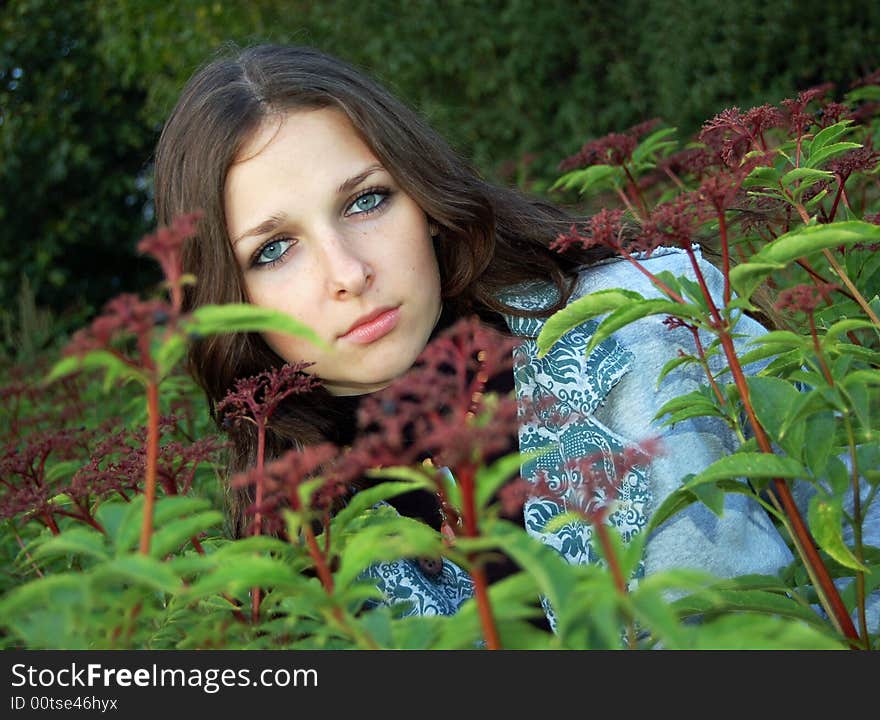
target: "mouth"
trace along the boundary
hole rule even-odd
[[[371,343],[390,333],[398,323],[400,314],[400,306],[391,308],[382,308],[366,315],[356,321],[348,331],[338,338],[358,345]]]

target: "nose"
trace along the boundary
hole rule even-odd
[[[349,240],[334,234],[327,237],[323,245],[323,258],[325,266],[328,291],[331,296],[340,299],[361,296],[370,286],[374,275],[374,271],[370,263],[358,253]]]

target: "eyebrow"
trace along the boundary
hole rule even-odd
[[[231,241],[234,248],[241,240],[247,237],[256,236],[267,234],[273,231],[286,220],[286,214],[274,214],[258,225],[246,231]]]
[[[343,194],[353,189],[373,173],[384,169],[382,165],[378,163],[375,163],[360,173],[350,178],[341,184],[337,190],[337,194]]]
[[[287,215],[282,213],[280,214],[274,214],[256,226],[244,232],[236,238],[232,240],[233,247],[246,237],[258,236],[272,232],[287,219]],[[369,176],[378,171],[385,170],[381,164],[376,163],[368,167],[360,173],[344,181],[337,189],[337,194],[343,194],[350,191],[365,180]]]

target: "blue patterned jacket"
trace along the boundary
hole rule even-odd
[[[659,437],[665,452],[645,466],[632,469],[621,484],[614,512],[609,516],[626,540],[645,526],[651,513],[681,482],[687,473],[697,473],[738,446],[738,440],[726,424],[716,418],[696,417],[665,428],[654,418],[661,406],[670,399],[693,391],[705,383],[704,371],[695,364],[680,365],[657,386],[660,369],[681,351],[696,353],[690,331],[663,326],[663,315],[643,318],[618,331],[585,358],[584,349],[598,322],[588,321],[564,335],[543,358],[538,358],[535,340],[545,320],[506,316],[510,331],[525,340],[514,352],[515,391],[519,399],[553,399],[553,407],[520,427],[519,440],[521,452],[553,445],[554,450],[523,467],[522,477],[532,479],[539,468],[546,473],[551,486],[565,484],[565,461],[596,453],[607,455],[650,437]],[[726,493],[724,512],[720,517],[698,502],[668,519],[648,537],[639,575],[671,568],[693,568],[721,578],[747,574],[775,574],[792,560],[791,552],[761,506],[748,495]],[[369,570],[390,603],[411,601],[410,614],[451,614],[473,594],[468,573],[446,560],[441,575],[427,577],[415,561],[401,560],[374,566]],[[571,563],[596,562],[590,526],[577,521],[549,533],[542,530],[549,519],[563,511],[565,502],[531,498],[524,507],[527,532],[557,550]],[[627,288],[648,297],[660,295],[650,281],[625,260],[613,259],[583,269],[573,299],[602,289]],[[545,307],[556,301],[556,289],[549,284],[533,283],[512,288],[502,296],[509,305],[525,309]],[[643,263],[655,274],[663,270],[693,278],[693,272],[686,254],[674,249],[659,249]],[[712,264],[699,260],[711,293],[720,300],[723,289],[723,276]],[[765,331],[760,324],[744,316],[737,326],[740,348]],[[876,512],[865,526],[865,542],[880,545],[880,519]],[[715,355],[709,362],[715,372],[722,368],[724,359]],[[809,496],[806,487],[795,494],[804,506]],[[878,602],[874,602],[872,626],[877,627]]]

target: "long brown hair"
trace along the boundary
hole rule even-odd
[[[346,63],[313,48],[261,44],[215,60],[200,69],[186,85],[160,136],[155,159],[155,200],[158,223],[167,224],[178,214],[198,209],[204,213],[196,235],[184,248],[184,270],[197,275],[198,281],[185,292],[185,310],[211,303],[247,302],[243,279],[227,235],[223,201],[227,173],[242,147],[268,114],[331,107],[341,110],[394,179],[441,229],[437,250],[445,312],[453,319],[471,313],[497,325],[499,313],[545,316],[565,306],[573,288],[576,268],[600,258],[595,251],[562,256],[547,247],[557,234],[569,228],[573,219],[560,209],[512,190],[488,183],[415,113],[368,76]],[[207,395],[211,412],[237,379],[283,363],[258,334],[227,334],[204,339],[192,345],[188,367]],[[321,441],[336,420],[325,390],[295,398],[267,440],[267,458],[277,455],[289,447]],[[507,306],[495,296],[506,287],[529,280],[551,281],[559,291],[559,302],[542,312],[528,312]],[[240,471],[254,463],[255,439],[245,431],[234,431],[230,471]]]

